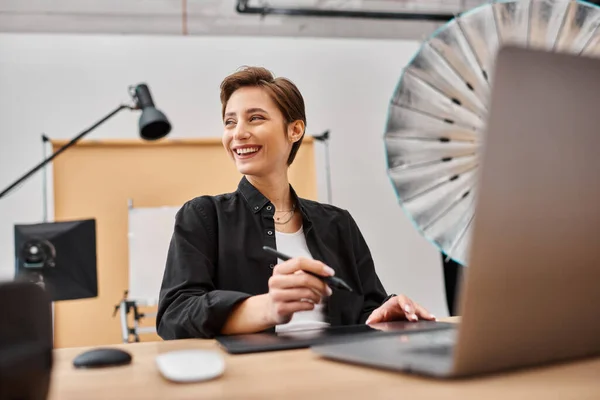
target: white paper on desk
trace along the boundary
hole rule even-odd
[[[151,207],[147,208],[129,208],[129,226],[128,230],[129,246],[129,289],[128,298],[143,301],[152,304],[157,303],[165,266],[167,254],[174,226],[175,216],[180,207]]]

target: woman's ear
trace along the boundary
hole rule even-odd
[[[291,123],[288,127],[288,136],[290,140],[290,141],[294,143],[299,141],[302,137],[304,135],[305,129],[305,125],[303,121],[302,120],[298,120]]]

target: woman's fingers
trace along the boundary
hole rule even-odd
[[[407,297],[403,295],[398,295],[392,300],[395,300],[399,308],[401,313],[404,313],[405,318],[410,321],[415,321],[419,319],[415,313],[416,308],[413,302]]]
[[[332,294],[332,289],[324,282],[319,279],[318,279],[320,283],[318,288],[310,287],[309,288],[314,291],[317,295],[322,296],[331,296]],[[301,271],[297,271],[293,274],[298,275],[308,275],[303,271],[299,270]]]
[[[424,308],[403,295],[400,295],[396,297],[400,307],[403,311],[407,319],[411,321],[416,321],[420,319],[430,320],[434,320],[436,319],[434,315],[430,313]]]
[[[373,324],[385,321],[384,311],[384,307],[379,307],[370,314],[366,321],[366,324]]]
[[[322,297],[332,295],[332,290],[321,280],[309,273],[322,276],[330,276],[334,275],[334,271],[323,263],[315,260],[304,258],[295,258],[277,265],[274,269],[273,274],[268,281],[270,302],[269,311],[270,315],[273,316],[276,323],[284,323],[289,321],[294,312],[312,310],[316,304],[321,302]]]
[[[414,303],[416,304],[416,314],[420,319],[431,320],[436,320],[436,317],[424,308],[418,304]]]
[[[277,302],[287,302],[306,301],[310,301],[316,304],[321,303],[321,296],[313,290],[306,288],[295,288],[291,289],[275,289],[271,291],[271,295],[273,299]]]
[[[419,319],[428,320],[434,320],[437,318],[418,304],[414,302],[404,295],[399,295],[392,298],[371,313],[367,320],[367,324],[390,321],[401,319],[406,319],[409,321],[418,321]]]
[[[323,281],[311,275],[304,273],[292,273],[294,274],[282,275],[273,275],[269,280],[269,289],[274,289],[308,288],[313,290],[321,296],[331,296],[332,291]]]
[[[274,269],[273,275],[277,275],[281,274],[283,275],[292,274],[298,271],[307,271],[323,276],[332,276],[335,274],[334,270],[327,266],[323,263],[319,261],[301,257],[297,257],[299,258],[294,258],[277,265]]]

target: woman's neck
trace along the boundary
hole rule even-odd
[[[246,176],[249,182],[266,197],[270,200],[277,210],[289,210],[292,206],[292,201],[288,178],[286,174],[276,177],[262,178],[251,176]]]

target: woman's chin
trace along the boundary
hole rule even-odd
[[[254,175],[252,176],[260,175],[260,170],[262,170],[255,165],[251,165],[248,163],[236,163],[236,166],[239,173],[245,175]]]

